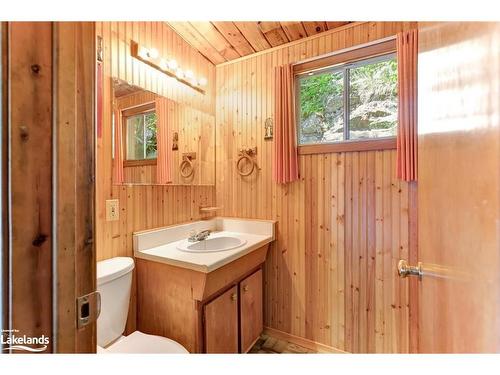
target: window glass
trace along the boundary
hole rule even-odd
[[[299,132],[299,144],[305,144],[327,142],[333,142],[343,140],[344,126],[344,71],[338,71],[306,76],[299,78],[299,101],[300,105]]]
[[[397,64],[395,56],[391,54],[344,65],[314,73],[299,75],[296,80],[297,88],[297,96],[298,144],[329,143],[349,140],[391,137],[396,135],[397,123]]]
[[[372,138],[388,137],[396,135],[397,119],[397,65],[395,59],[368,64],[349,69],[349,139]]]
[[[145,158],[148,159],[156,158],[157,154],[157,136],[156,138],[157,130],[157,120],[156,113],[152,112],[145,115],[145,135],[146,143],[145,141],[146,146],[145,153],[146,153]]]
[[[157,150],[157,139],[156,135],[157,129],[157,119],[155,111],[142,114],[134,115],[126,118],[126,123],[127,151],[126,155],[128,160],[135,160],[152,159],[156,158]]]

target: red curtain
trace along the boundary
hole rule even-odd
[[[275,89],[274,112],[275,119],[274,124],[273,161],[272,175],[275,182],[284,184],[298,180],[299,176],[296,140],[295,110],[294,105],[293,72],[291,64],[275,67],[274,71]]]
[[[113,171],[113,184],[122,184],[124,180],[123,163],[123,156],[122,125],[122,119],[120,110],[116,109],[114,111],[114,148]]]
[[[168,99],[162,97],[158,97],[155,102],[157,121],[157,161],[156,174],[157,184],[167,184],[172,182],[172,139],[169,115],[169,103]]]
[[[417,85],[417,70],[418,48],[418,30],[403,31],[397,35],[398,84],[398,123],[397,146],[397,175],[401,180],[408,181],[417,181]]]

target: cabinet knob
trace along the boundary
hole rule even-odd
[[[243,291],[246,292],[250,289],[249,288],[248,285],[244,285],[246,286],[243,286]]]
[[[235,293],[234,292],[231,296],[231,300],[236,301],[237,299],[237,294]]]

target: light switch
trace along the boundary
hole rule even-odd
[[[109,199],[111,200],[106,200],[106,220],[109,221],[114,221],[119,220],[119,200],[117,199]]]

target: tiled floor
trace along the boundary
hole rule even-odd
[[[316,353],[308,349],[286,341],[277,339],[268,335],[262,334],[255,344],[249,352],[250,353],[273,354],[299,354]]]

